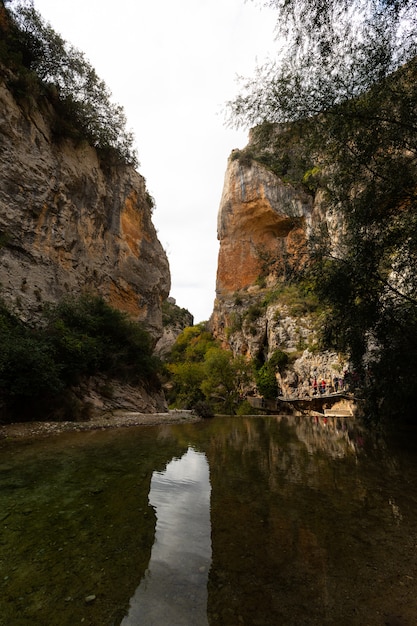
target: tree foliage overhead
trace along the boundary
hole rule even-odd
[[[109,157],[113,156],[125,163],[137,166],[137,157],[133,145],[134,139],[132,133],[126,129],[126,119],[122,106],[112,103],[110,90],[100,78],[82,53],[67,42],[46,22],[33,6],[33,0],[12,0],[7,3],[8,22],[0,25],[2,40],[0,47],[0,60],[9,66],[18,76],[16,91],[46,93],[50,96],[57,96],[55,104],[61,118],[61,125],[57,130],[58,134],[66,134],[78,139],[86,139],[90,144]]]
[[[241,81],[241,94],[228,104],[231,124],[239,126],[253,126],[265,121],[282,122],[298,120],[331,110],[338,104],[364,93],[372,86],[387,77],[395,70],[415,57],[417,53],[417,16],[414,0],[285,0],[269,0],[260,3],[277,8],[277,40],[280,44],[276,59],[272,59],[258,68],[254,77]]]
[[[242,84],[242,92],[229,105],[230,121],[237,125],[290,122],[302,126],[303,146],[312,162],[321,165],[320,185],[325,189],[328,211],[340,214],[343,226],[336,250],[324,231],[311,242],[316,261],[313,267],[317,293],[329,309],[324,329],[324,344],[348,353],[361,378],[370,413],[388,416],[413,414],[417,387],[417,123],[417,14],[413,0],[270,0],[261,3],[277,9],[277,34],[287,38],[278,57],[259,68],[255,76]]]

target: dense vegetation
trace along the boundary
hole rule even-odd
[[[167,382],[166,386],[169,405],[176,408],[194,409],[198,413],[206,417],[215,413],[234,414],[241,412],[250,412],[248,407],[241,402],[250,379],[251,373],[251,365],[242,357],[234,358],[230,351],[222,349],[209,331],[205,322],[186,328],[177,339],[166,362]]]
[[[124,314],[112,308],[101,297],[83,296],[78,299],[66,300],[46,310],[43,318],[36,328],[26,325],[8,311],[4,304],[0,304],[0,413],[2,421],[16,421],[28,419],[47,419],[55,418],[76,419],[81,417],[70,392],[71,388],[94,375],[102,375],[104,379],[116,379],[134,384],[141,382],[153,390],[160,387],[158,375],[160,363],[152,354],[152,344],[149,334],[137,323],[132,321]]]
[[[121,162],[136,166],[137,159],[133,144],[133,134],[126,129],[126,120],[123,108],[111,102],[111,93],[82,53],[69,44],[47,24],[33,6],[33,1],[11,0],[4,3],[0,0],[0,61],[13,72],[8,78],[9,86],[17,99],[29,106],[31,98],[39,101],[43,96],[53,102],[56,115],[54,129],[56,138],[69,137],[77,141],[87,140],[94,147],[107,162]]]
[[[302,136],[306,165],[325,191],[329,211],[337,212],[342,218],[343,230],[338,248],[330,247],[325,225],[312,237],[311,246],[315,261],[310,279],[321,302],[328,312],[323,338],[326,345],[349,354],[353,366],[364,383],[368,415],[387,417],[413,417],[417,386],[417,128],[416,123],[417,101],[417,15],[412,0],[288,0],[270,0],[267,4],[277,8],[279,35],[287,37],[282,54],[259,69],[254,79],[247,80],[240,95],[230,105],[231,120],[238,125],[260,124],[264,134],[276,122],[292,125]],[[288,164],[266,153],[261,158],[269,160],[268,165],[293,177],[295,171],[288,171]]]
[[[243,356],[234,356],[230,350],[223,349],[208,330],[205,321],[197,326],[185,328],[178,337],[165,364],[166,372],[166,382],[165,386],[169,404],[174,408],[192,409],[204,416],[210,416],[214,414],[250,414],[256,412],[246,399],[246,395],[253,395],[254,391],[267,399],[275,399],[279,393],[277,382],[277,372],[282,372],[289,363],[288,354],[280,350],[276,350],[267,363],[260,357],[249,361]]]

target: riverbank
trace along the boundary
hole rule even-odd
[[[9,439],[26,438],[48,436],[65,432],[78,432],[96,430],[112,429],[145,425],[175,424],[187,422],[198,422],[202,420],[190,411],[182,410],[173,410],[166,413],[160,413],[148,414],[136,412],[118,411],[111,413],[107,413],[88,421],[76,422],[77,421],[48,422],[25,422],[0,425],[0,439]]]

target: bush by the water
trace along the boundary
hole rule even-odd
[[[84,296],[78,299],[66,300],[47,310],[41,323],[35,328],[24,324],[10,312],[4,304],[0,304],[0,414],[3,421],[53,418],[68,397],[70,387],[94,375],[102,375],[131,383],[144,382],[151,388],[157,388],[159,384],[158,374],[159,362],[152,354],[152,343],[149,335],[138,323],[134,322],[121,312],[112,308],[100,297]],[[69,409],[65,418],[71,418]]]
[[[192,409],[202,417],[210,417],[214,414],[235,414],[239,406],[250,377],[250,365],[243,356],[233,357],[232,351],[222,349],[218,342],[209,331],[205,322],[196,326],[187,328],[178,337],[167,359],[166,368],[167,381],[165,385],[169,403],[172,408]]]
[[[197,402],[196,403],[193,408],[194,413],[198,416],[204,418],[210,418],[214,417],[214,410],[212,406],[209,402],[202,400]]]

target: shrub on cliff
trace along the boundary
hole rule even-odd
[[[268,362],[273,368],[282,373],[288,365],[289,361],[289,354],[279,349],[276,349],[271,356]]]
[[[118,161],[137,166],[137,157],[133,144],[134,139],[132,133],[126,130],[126,120],[123,108],[111,102],[111,93],[82,53],[68,43],[46,23],[33,6],[33,2],[16,1],[7,3],[11,8],[4,9],[0,0],[0,9],[3,8],[4,19],[0,21],[0,60],[9,67],[17,78],[10,86],[18,97],[28,99],[45,94],[53,101],[57,114],[55,132],[57,136],[68,136],[78,140],[85,139],[101,153],[107,160]]]
[[[278,395],[278,386],[275,373],[275,367],[268,362],[263,364],[259,369],[255,369],[255,378],[258,391],[259,394],[266,399],[275,399]]]
[[[127,315],[109,306],[101,297],[85,295],[77,299],[67,299],[60,302],[57,306],[50,309],[47,314],[48,323],[44,331],[45,339],[51,346],[62,373],[63,379],[68,383],[76,382],[79,377],[102,373],[125,381],[152,380],[159,367],[159,362],[152,354],[152,345],[149,335],[140,324],[129,319]]]
[[[186,309],[180,307],[173,302],[169,298],[162,303],[162,317],[163,327],[166,328],[170,327],[183,329],[187,327],[192,327],[194,319],[191,313]]]
[[[168,360],[171,363],[182,362],[186,361],[191,362],[202,362],[206,353],[210,347],[216,344],[213,336],[207,328],[205,321],[193,326],[186,327],[177,338],[175,343],[171,350]]]

